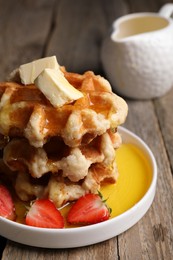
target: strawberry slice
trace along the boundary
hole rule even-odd
[[[52,201],[51,201],[47,199],[38,199],[33,203],[26,216],[26,220],[25,220],[27,225],[32,226],[46,228],[63,228],[64,226],[64,220],[60,212],[55,206]]]
[[[9,191],[6,187],[7,186],[5,186],[1,184],[0,187],[0,216],[4,217],[8,219],[13,220],[15,219],[15,209],[13,201],[11,195]]]
[[[110,215],[110,210],[99,195],[97,194],[93,194],[89,193],[79,198],[73,205],[69,211],[68,215],[67,216],[67,221],[72,224],[93,224],[101,222],[109,219]]]

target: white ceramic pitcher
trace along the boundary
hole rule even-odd
[[[101,53],[102,62],[106,75],[114,90],[121,95],[132,98],[139,99],[146,99],[155,98],[163,95],[173,87],[173,21],[170,16],[173,12],[173,4],[166,4],[160,9],[159,13],[138,13],[126,15],[118,19],[113,23],[111,35],[103,42]]]

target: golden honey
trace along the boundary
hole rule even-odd
[[[111,218],[119,215],[126,211],[135,205],[144,195],[147,191],[151,183],[152,177],[152,170],[150,165],[142,151],[138,147],[131,144],[123,144],[116,152],[116,157],[119,173],[119,175],[117,183],[102,188],[101,191],[105,199],[107,198],[107,203],[112,210]]]

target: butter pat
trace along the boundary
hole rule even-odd
[[[39,74],[46,68],[55,69],[59,69],[59,65],[57,61],[56,56],[51,56],[53,57],[48,57],[36,60],[26,64],[21,65],[19,68],[19,73],[21,80],[21,81],[24,85],[33,84],[35,79],[36,79]]]
[[[36,79],[34,83],[46,97],[54,107],[60,107],[64,105],[80,98],[83,97],[83,94],[71,85],[66,79],[63,74],[60,70],[50,69],[45,69]]]

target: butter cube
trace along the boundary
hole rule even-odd
[[[64,76],[64,74],[59,70],[45,68],[41,73],[36,79],[34,83],[46,97],[54,107],[60,107],[71,102],[80,98],[83,97],[83,94],[75,88],[68,82]]]
[[[39,74],[46,68],[55,69],[59,69],[59,65],[57,61],[56,56],[51,56],[53,57],[48,57],[36,60],[26,64],[21,65],[19,68],[19,73],[21,80],[21,81],[24,85],[33,84],[35,79],[36,79]]]

